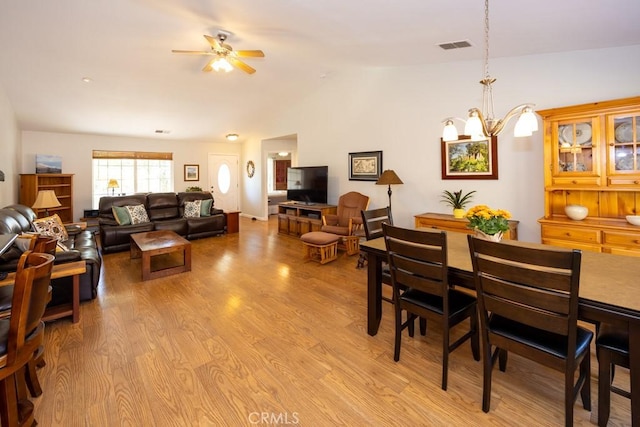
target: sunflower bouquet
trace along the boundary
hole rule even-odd
[[[509,220],[512,214],[508,211],[500,209],[492,209],[485,205],[476,205],[467,211],[465,216],[469,221],[468,227],[470,228],[479,230],[488,235],[493,235],[506,232],[509,228],[508,218]]]

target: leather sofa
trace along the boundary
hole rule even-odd
[[[222,210],[214,208],[212,202],[209,216],[184,218],[185,203],[191,201],[213,199],[211,193],[205,192],[181,192],[179,193],[153,193],[122,196],[114,196],[102,197],[99,202],[99,215],[100,233],[102,252],[107,253],[129,250],[130,246],[130,234],[158,230],[170,230],[190,240],[218,235],[225,233],[226,220]],[[113,213],[113,207],[121,207],[143,204],[150,221],[146,223],[125,225],[119,225]]]
[[[86,272],[80,276],[80,300],[89,300],[96,297],[100,276],[100,272],[102,261],[94,233],[86,231],[70,231],[68,239],[62,243],[70,250],[56,253],[54,263],[57,264],[81,260],[86,260]],[[28,206],[17,204],[13,204],[0,209],[0,234],[7,234],[11,233],[20,234],[34,231],[33,221],[37,218],[33,210]],[[48,304],[53,305],[71,301],[72,278],[68,277],[52,280],[52,301]],[[0,257],[0,270],[9,272],[16,271],[17,263],[22,251],[17,245],[14,245]]]

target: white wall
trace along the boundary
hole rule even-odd
[[[77,219],[82,216],[83,210],[92,208],[92,150],[173,152],[174,164],[174,188],[176,192],[183,191],[190,186],[199,186],[206,190],[211,186],[207,183],[208,171],[207,157],[209,153],[222,154],[240,154],[241,147],[237,144],[226,143],[188,142],[168,140],[133,138],[79,134],[67,134],[25,131],[22,135],[22,152],[21,173],[35,173],[35,154],[42,154],[60,155],[62,159],[62,167],[63,173],[74,173],[74,218]],[[200,181],[184,182],[184,164],[198,164],[200,168]]]
[[[542,131],[527,138],[512,137],[515,120],[511,121],[498,139],[499,180],[441,180],[440,139],[443,119],[450,116],[464,117],[470,107],[481,107],[481,85],[477,83],[482,76],[481,62],[475,61],[418,67],[341,70],[332,73],[320,83],[317,92],[309,96],[300,104],[286,107],[263,123],[263,139],[294,133],[298,135],[298,165],[329,165],[329,203],[336,203],[339,195],[352,190],[371,196],[371,208],[386,206],[388,202],[386,187],[367,182],[348,181],[348,152],[383,150],[383,169],[394,169],[405,184],[391,187],[394,219],[400,226],[413,226],[413,215],[425,212],[450,212],[439,200],[442,190],[477,190],[473,203],[511,210],[514,218],[520,221],[519,234],[521,240],[540,241],[538,220],[543,214]],[[640,45],[622,48],[595,50],[490,60],[490,74],[498,79],[494,86],[495,113],[501,119],[510,108],[522,103],[536,103],[536,110],[640,95]],[[257,209],[267,203],[251,204]]]
[[[19,181],[18,176],[19,171],[18,164],[20,154],[20,142],[19,131],[14,112],[4,90],[0,85],[0,145],[2,154],[0,157],[0,169],[4,174],[5,178],[4,182],[0,182],[0,207],[18,202]]]

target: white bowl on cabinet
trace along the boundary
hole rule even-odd
[[[626,218],[627,222],[628,222],[631,224],[636,226],[640,226],[640,215],[627,215]]]
[[[565,208],[565,212],[568,217],[573,220],[582,220],[587,217],[588,213],[588,209],[586,206],[578,205],[566,205]]]

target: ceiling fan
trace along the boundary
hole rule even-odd
[[[211,46],[211,51],[205,51],[177,50],[172,50],[173,53],[178,53],[202,55],[209,55],[214,56],[204,67],[201,71],[209,72],[213,70],[218,71],[224,71],[228,72],[232,70],[232,66],[240,69],[250,74],[254,74],[256,70],[237,58],[264,57],[264,53],[260,50],[240,50],[234,51],[232,47],[225,42],[229,34],[222,31],[218,33],[217,38],[207,35],[204,36]]]

